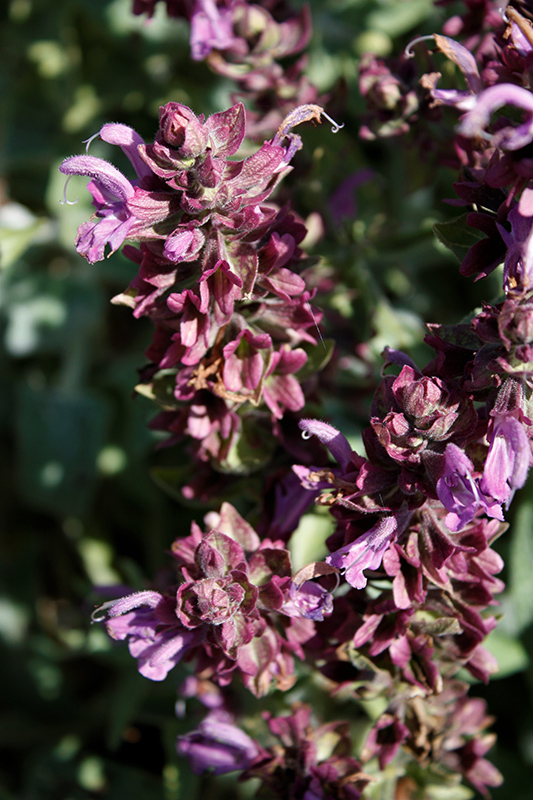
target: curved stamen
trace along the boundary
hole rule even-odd
[[[335,122],[323,109],[322,112],[322,116],[323,116],[332,124],[332,128],[331,129],[332,133],[336,133],[341,129],[344,127],[344,123],[338,124],[340,123]]]
[[[92,143],[92,141],[100,136],[100,132],[97,132],[87,139],[82,141],[83,144],[86,144],[86,153],[88,153],[90,144]]]
[[[325,117],[333,126],[331,130],[334,134],[345,125],[336,123],[324,110],[321,106],[314,104],[304,104],[296,108],[285,117],[276,134],[273,140],[273,144],[280,144],[282,140],[286,137],[292,128],[306,121],[315,120],[321,123],[321,116]]]
[[[91,617],[91,622],[99,622],[104,621],[107,617],[106,613],[100,616],[96,616],[101,612],[105,612],[114,605],[116,604],[117,600],[111,600],[101,605],[92,612]]]
[[[428,41],[434,38],[434,34],[425,35],[417,37],[410,42],[406,47],[404,51],[404,56],[407,58],[414,58],[414,53],[411,48],[419,43],[424,41]]]
[[[66,196],[67,187],[72,175],[69,175],[66,181],[64,186],[64,190],[63,199],[59,201],[60,203],[61,204],[74,205],[78,203],[79,202],[79,198],[78,198],[74,201],[69,201]]]

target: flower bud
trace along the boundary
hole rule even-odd
[[[196,158],[205,150],[208,144],[208,135],[203,125],[203,119],[197,117],[190,108],[180,103],[170,102],[160,109],[160,128],[163,139],[166,143],[179,151],[182,158]]]

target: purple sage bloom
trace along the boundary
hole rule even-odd
[[[480,485],[481,491],[499,503],[505,503],[508,508],[516,490],[524,485],[528,472],[531,460],[531,450],[528,437],[523,425],[513,416],[504,416],[495,419],[491,425],[490,445]]]
[[[363,574],[363,570],[376,570],[381,566],[383,555],[391,544],[403,530],[405,526],[405,522],[400,526],[399,521],[400,515],[383,517],[371,528],[353,542],[332,553],[326,558],[326,562],[344,571],[347,582],[355,588],[362,589],[367,585],[367,577]]]
[[[317,621],[323,621],[324,617],[330,615],[333,610],[333,597],[331,593],[317,583],[309,580],[298,585],[292,581],[289,592],[289,597],[280,610],[291,617],[303,617]]]
[[[127,205],[128,200],[134,196],[134,187],[126,177],[111,164],[101,158],[85,155],[67,158],[58,169],[67,176],[76,175],[85,175],[93,178],[87,186],[93,197],[93,203],[97,209],[98,222],[89,221],[80,225],[76,242],[77,251],[91,263],[103,259],[105,245],[109,244],[113,254],[124,241],[134,223],[135,219]]]
[[[117,640],[128,640],[130,654],[137,659],[139,672],[145,677],[155,681],[161,681],[165,679],[169,671],[176,666],[186,652],[197,643],[199,638],[196,632],[188,630],[177,621],[173,612],[173,601],[157,592],[148,590],[138,592],[100,606],[92,615],[93,621],[100,621],[106,617],[96,616],[103,611],[107,611],[106,627],[111,637]]]
[[[503,521],[503,515],[499,503],[492,501],[483,494],[477,481],[473,476],[473,465],[469,458],[457,445],[449,443],[445,451],[445,465],[443,474],[436,483],[437,494],[444,507],[449,512],[446,517],[446,524],[451,531],[456,532],[465,527],[473,518],[480,507],[490,516]]]
[[[208,771],[214,775],[221,775],[236,771],[241,771],[249,768],[260,752],[259,745],[240,728],[223,718],[220,713],[215,711],[205,717],[196,730],[177,738],[177,752],[188,760],[192,770],[195,774],[200,775]]]
[[[529,90],[510,83],[501,83],[488,88],[479,94],[475,105],[464,117],[458,129],[461,134],[467,137],[478,137],[489,138],[492,144],[505,150],[518,150],[533,142],[533,95]],[[492,113],[505,105],[511,105],[526,112],[526,119],[522,124],[515,127],[509,126],[501,128],[494,134],[488,134],[487,131]]]
[[[213,0],[196,0],[191,17],[191,30],[190,35],[191,55],[194,61],[200,61],[207,57],[212,50],[224,50],[230,48],[236,39],[233,30],[233,8],[218,7],[227,3],[218,3]]]

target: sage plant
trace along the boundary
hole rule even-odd
[[[459,268],[463,277],[483,278],[501,266],[501,298],[454,325],[429,324],[426,341],[435,355],[424,367],[391,346],[383,351],[383,370],[358,452],[338,428],[307,413],[305,365],[317,342],[321,313],[312,309],[302,244],[306,227],[291,208],[276,206],[273,193],[303,144],[294,126],[328,116],[313,98],[280,118],[276,133],[246,159],[235,158],[245,136],[246,114],[241,102],[206,119],[179,102],[162,106],[156,140],[147,144],[125,124],[103,125],[99,138],[124,150],[136,174],[131,180],[106,161],[91,155],[73,156],[60,166],[65,175],[87,175],[96,215],[78,230],[77,251],[92,263],[120,247],[139,271],[115,301],[152,320],[154,331],[139,389],[163,407],[153,425],[177,438],[190,437],[190,470],[232,470],[233,457],[244,439],[261,430],[288,451],[293,469],[268,473],[271,488],[255,526],[228,501],[174,541],[169,558],[174,567],[154,586],[104,603],[93,614],[114,639],[126,642],[142,676],[160,682],[182,661],[191,666],[180,697],[195,697],[206,709],[205,719],[177,741],[177,749],[197,774],[240,772],[240,779],[258,778],[266,796],[304,800],[371,797],[372,786],[391,780],[392,796],[427,797],[433,783],[453,787],[463,779],[484,795],[503,779],[485,756],[494,741],[484,700],[470,697],[465,674],[486,682],[498,667],[484,640],[495,627],[502,560],[492,545],[506,529],[505,517],[516,492],[524,486],[532,462],[533,286],[533,23],[512,6],[503,17],[492,3],[466,3],[466,12],[447,21],[443,33],[417,37],[395,61],[363,57],[359,82],[369,110],[360,134],[367,139],[394,136],[426,141],[432,125],[448,125],[444,107],[456,115],[453,127],[426,156],[458,168],[455,204],[467,210],[454,224],[472,242]],[[281,87],[276,58],[303,49],[310,33],[308,11],[276,23],[277,3],[213,2],[169,3],[168,13],[190,20],[192,58],[207,58],[216,72],[234,78],[256,105],[251,118],[254,132],[271,124],[271,106],[258,118],[259,94]],[[303,675],[313,678],[323,693],[350,698],[350,720],[324,719],[300,698],[280,715],[267,711],[247,729],[229,692],[241,684],[257,698],[290,690]],[[292,534],[313,502],[332,517],[333,532],[325,542],[325,557],[293,572],[289,547]],[[432,49],[451,61],[464,77],[463,88],[440,88]],[[294,457],[284,423],[289,416],[299,431],[301,460]],[[262,470],[274,450],[266,448],[247,469]],[[260,19],[259,38],[252,47],[247,25]],[[152,13],[154,3],[135,3],[135,13]],[[520,121],[497,112],[513,106]],[[368,715],[363,703],[372,700],[378,712]],[[359,746],[350,732],[350,721],[359,731]]]

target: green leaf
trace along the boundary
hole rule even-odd
[[[459,262],[462,262],[467,253],[472,246],[482,239],[486,238],[483,233],[472,228],[467,222],[467,215],[466,213],[449,222],[437,223],[433,226],[433,230],[439,241],[456,256]]]
[[[0,268],[6,269],[16,262],[33,243],[39,236],[46,224],[46,220],[42,219],[36,219],[26,227],[17,229],[0,226]]]
[[[317,509],[313,512],[305,514],[301,518],[297,528],[292,534],[288,544],[294,572],[307,564],[325,557],[327,550],[325,543],[326,539],[330,536],[334,528],[334,521],[330,513],[324,514]]]
[[[112,750],[117,749],[123,741],[123,732],[136,717],[145,699],[149,693],[150,688],[145,678],[138,673],[136,669],[132,669],[123,672],[117,685],[109,711],[107,737],[106,735],[108,747]]]
[[[527,667],[529,662],[528,654],[521,643],[518,639],[507,634],[496,628],[485,640],[484,645],[494,656],[498,663],[499,670],[493,677],[493,679],[506,677],[521,671]]]
[[[391,36],[400,36],[415,27],[430,15],[432,8],[432,0],[389,0],[385,3],[381,3],[381,7],[369,14],[367,22],[369,30],[378,30]]]
[[[332,356],[335,345],[335,341],[331,339],[321,341],[316,345],[304,344],[302,348],[306,352],[308,357],[306,362],[302,368],[297,373],[298,380],[302,381],[323,369],[329,362]]]
[[[78,393],[68,393],[55,389],[36,390],[26,385],[19,390],[17,413],[17,475],[19,490],[32,506],[61,514],[82,514],[89,505],[96,487],[97,475],[96,460],[104,442],[109,416],[108,404],[99,397]]]
[[[510,543],[509,566],[509,578],[508,593],[510,598],[516,632],[519,633],[529,626],[533,620],[533,582],[531,578],[533,571],[533,501],[526,500],[521,503],[516,514]]]
[[[240,435],[229,451],[226,457],[220,466],[221,471],[237,475],[248,475],[260,469],[270,461],[276,447],[276,441],[269,429],[263,425],[260,418],[251,415],[243,418],[242,423],[242,429]],[[213,465],[218,469],[220,465]]]
[[[191,470],[189,465],[181,467],[171,467],[161,466],[155,467],[150,470],[150,474],[155,483],[172,498],[184,504],[189,504],[182,492],[182,488],[191,474]],[[197,506],[203,506],[202,502],[197,501],[192,505]]]

